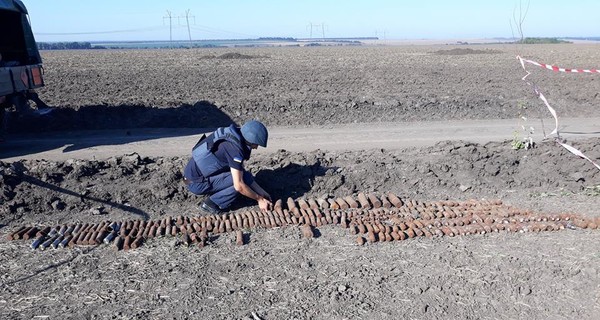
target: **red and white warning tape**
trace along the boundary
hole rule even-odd
[[[600,73],[599,69],[567,69],[540,63],[517,56],[517,58],[520,62],[522,67],[526,74],[522,79],[526,84],[530,86],[534,89],[534,93],[542,100],[550,112],[553,116],[555,120],[555,129],[549,135],[557,134],[555,141],[566,149],[570,152],[592,163],[596,168],[600,169],[600,165],[588,157],[584,155],[581,151],[561,141],[558,130],[558,118],[555,109],[552,108],[546,98],[540,90],[535,86],[531,83],[527,81],[527,77],[531,74],[525,67],[525,63],[528,63],[545,68],[550,70],[562,72],[585,73]]]
[[[600,73],[600,69],[577,69],[563,68],[556,66],[546,64],[537,62],[532,60],[524,59],[520,57],[518,57],[522,64],[525,62],[534,65],[551,70],[558,72],[580,73]]]

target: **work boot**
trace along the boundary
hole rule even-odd
[[[209,198],[205,198],[207,199],[200,205],[200,209],[207,214],[216,215],[220,214],[222,212],[218,206]]]

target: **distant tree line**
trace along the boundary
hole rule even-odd
[[[43,42],[37,42],[38,50],[71,50],[84,49],[82,50],[89,49],[106,49],[101,46],[93,46],[88,42],[55,42],[51,43]]]
[[[523,39],[515,42],[518,42],[516,43],[529,44],[550,44],[567,43],[571,43],[571,42],[563,40],[556,38],[551,38],[531,37],[527,37]]]

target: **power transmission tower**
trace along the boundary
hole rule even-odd
[[[172,48],[172,20],[173,18],[170,11],[168,9],[167,11],[167,15],[163,17],[163,24],[166,17],[169,21],[170,37],[170,45]]]
[[[189,39],[190,43],[190,47],[192,43],[192,39],[191,36],[189,20],[190,16],[190,9],[187,10],[185,15],[186,21],[188,32]],[[192,18],[194,18],[194,22],[195,22],[195,18],[193,15]]]
[[[320,24],[314,24],[311,22],[308,27],[310,27],[310,37],[312,40],[313,36],[313,29],[317,32],[319,31],[319,27],[321,29],[322,37],[324,40],[325,38],[325,25],[324,23]]]

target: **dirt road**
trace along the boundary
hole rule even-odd
[[[283,149],[294,152],[312,151],[318,149],[331,151],[373,149],[387,149],[391,150],[409,147],[425,147],[444,140],[461,140],[480,143],[495,141],[511,140],[516,129],[522,138],[524,134],[517,120],[470,120],[388,123],[363,123],[328,126],[294,127],[270,127],[270,141],[267,149],[259,149],[259,153]],[[207,129],[179,129],[157,129],[107,130],[64,132],[36,135],[9,136],[0,148],[0,159],[4,161],[15,161],[21,159],[43,159],[59,161],[69,159],[100,159],[135,152],[144,156],[178,156],[185,155],[201,133],[210,131]],[[560,120],[561,136],[568,139],[587,138],[600,135],[600,118],[572,118]],[[541,121],[539,119],[528,124],[536,129],[532,137],[536,141],[541,141],[543,137]],[[545,133],[552,131],[555,123],[550,119],[544,119]]]

